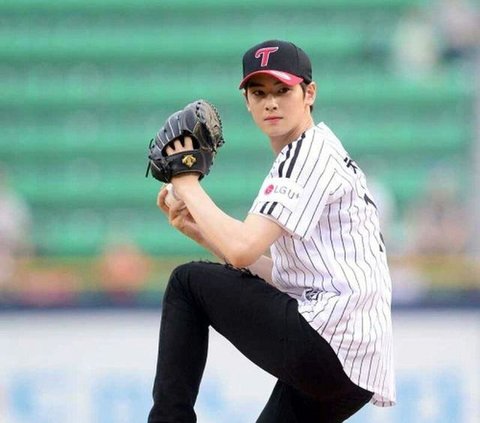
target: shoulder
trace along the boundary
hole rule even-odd
[[[324,153],[338,153],[343,154],[345,150],[340,140],[330,128],[323,122],[320,123],[304,132],[298,139],[287,145],[283,148],[277,158],[277,159],[281,160],[286,158],[292,154],[292,151],[309,149],[311,152]]]
[[[318,133],[329,147],[330,152],[336,153],[342,156],[347,153],[341,141],[340,140],[330,127],[328,127],[324,122],[320,122],[315,128]]]
[[[281,150],[272,166],[270,174],[271,177],[278,177],[297,178],[301,175],[305,176],[312,173],[313,169],[317,169],[327,168],[331,170],[342,165],[344,160],[348,155],[340,141],[329,127],[322,122],[317,125],[307,130],[296,140],[288,144]]]
[[[275,164],[279,164],[295,156],[299,156],[301,152],[306,156],[310,156],[310,154],[304,154],[308,151],[311,153],[319,151],[324,143],[325,138],[323,133],[321,129],[315,126],[302,133],[300,137],[285,146],[280,152],[275,160]]]

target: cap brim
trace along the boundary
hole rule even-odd
[[[304,80],[299,77],[286,72],[274,70],[259,70],[261,71],[256,71],[249,74],[241,81],[239,89],[243,89],[247,81],[253,76],[261,74],[265,74],[270,75],[281,81],[283,83],[290,86],[293,86],[302,82]]]

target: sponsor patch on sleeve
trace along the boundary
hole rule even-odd
[[[292,180],[287,178],[270,178],[265,180],[257,197],[257,201],[262,202],[277,202],[292,212],[298,203],[301,194],[303,190],[301,186]]]

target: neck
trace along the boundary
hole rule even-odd
[[[270,137],[270,141],[272,148],[277,156],[283,148],[287,145],[293,142],[299,138],[305,131],[313,127],[314,123],[313,119],[310,114],[305,120],[291,131],[287,133],[277,137]]]

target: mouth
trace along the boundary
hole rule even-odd
[[[266,121],[275,122],[281,120],[282,118],[278,116],[269,116],[264,119],[264,121]]]

